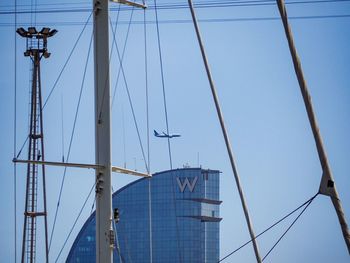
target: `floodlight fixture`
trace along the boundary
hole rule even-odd
[[[29,27],[28,30],[29,34],[34,35],[38,33],[35,27]]]
[[[48,35],[50,31],[50,28],[44,27],[43,27],[39,33],[43,35]]]
[[[24,56],[29,56],[34,57],[38,55],[39,55],[40,59],[41,57],[48,58],[50,57],[51,53],[48,52],[47,47],[47,38],[54,36],[58,31],[55,29],[51,30],[51,29],[47,27],[43,27],[39,32],[35,27],[29,27],[27,32],[23,27],[19,27],[16,31],[19,35],[26,38],[27,45],[25,46],[27,47],[25,53],[24,51]]]
[[[55,35],[58,31],[59,30],[54,29],[52,30],[48,33],[48,37],[51,37]]]
[[[16,30],[16,31],[20,36],[28,38],[32,38],[34,37],[38,39],[41,39],[51,37],[55,35],[58,31],[55,29],[51,30],[50,28],[46,27],[44,27],[38,32],[36,28],[34,27],[29,27],[27,32],[23,27],[21,27]]]
[[[23,27],[21,27],[16,30],[16,31],[19,35],[23,37],[27,37],[28,33]]]

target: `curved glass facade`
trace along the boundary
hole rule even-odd
[[[152,247],[152,257],[154,263],[199,262],[197,263],[215,262],[219,261],[219,223],[221,219],[219,213],[219,207],[221,203],[219,199],[219,171],[196,168],[185,168],[161,172],[153,175],[152,179],[143,178],[127,185],[113,194],[113,208],[118,208],[120,221],[116,224],[117,236],[116,242],[119,249],[114,249],[114,262],[150,262],[150,247]],[[85,223],[72,246],[66,262],[95,262],[95,214],[92,214]],[[150,244],[149,185],[151,190],[152,246]]]

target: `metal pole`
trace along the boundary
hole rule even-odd
[[[108,5],[108,0],[93,0],[94,24],[94,51],[95,89],[95,163],[105,167],[105,169],[96,170],[96,261],[98,263],[104,263],[113,262],[114,234],[112,226],[112,208],[111,175],[111,130],[110,107],[110,91],[109,68],[109,38]]]
[[[325,151],[317,122],[313,108],[310,93],[309,93],[302,69],[300,60],[297,53],[292,34],[290,26],[288,22],[288,18],[284,2],[284,0],[277,0],[277,3],[283,24],[289,47],[293,62],[295,72],[297,77],[304,102],[317,149],[318,154],[323,172],[319,192],[322,194],[330,196],[331,199],[337,214],[345,242],[347,246],[350,255],[350,234],[341,203],[341,202],[336,189],[332,173],[329,165],[327,156]]]
[[[28,163],[27,167],[26,188],[25,209],[23,229],[22,246],[21,262],[24,263],[26,260],[25,256],[27,251],[26,246],[26,241],[28,233],[27,232],[28,217],[26,215],[28,211],[29,207],[28,205],[29,201],[30,189],[29,191],[30,185],[30,170],[31,164]],[[31,160],[32,152],[32,145],[33,141],[30,136],[32,132],[33,126],[33,119],[35,114],[34,110],[35,96],[35,90],[34,79],[36,79],[36,70],[35,63],[33,63],[32,83],[31,92],[31,104],[30,125],[29,137],[28,156],[28,160]]]
[[[47,209],[46,188],[46,182],[45,165],[42,165],[42,174],[43,196],[43,203],[44,223],[45,241],[46,263],[50,262],[49,261],[49,253],[48,236],[48,232],[47,213]],[[40,134],[42,135],[41,144],[41,157],[42,161],[45,161],[44,143],[43,136],[44,133],[43,126],[42,96],[41,85],[41,76],[40,63],[40,59],[39,59],[37,67],[38,67],[38,74],[37,72],[38,80],[38,102],[39,110]]]
[[[235,163],[231,146],[228,135],[226,129],[218,98],[213,80],[211,74],[210,69],[200,34],[199,28],[194,10],[193,3],[192,5],[192,0],[188,0],[189,5],[192,17],[201,51],[202,57],[204,62],[207,75],[212,93],[216,108],[216,109],[220,123],[224,138],[231,165],[232,170],[234,175],[237,187],[239,192],[241,203],[243,208],[246,221],[252,241],[257,262],[262,262],[259,251],[253,228],[250,218],[247,206],[245,200],[242,188],[240,182],[239,175]]]

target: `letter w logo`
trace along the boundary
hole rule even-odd
[[[186,187],[187,186],[191,193],[194,189],[197,181],[198,179],[197,175],[196,177],[193,178],[192,183],[190,183],[189,179],[186,177],[184,181],[185,182],[181,182],[180,178],[178,176],[176,179],[181,192],[185,192],[184,191]]]

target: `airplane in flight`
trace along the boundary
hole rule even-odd
[[[155,129],[154,132],[154,136],[162,138],[170,138],[179,137],[182,135],[178,134],[167,134],[164,132],[161,133],[163,134],[159,134]]]

